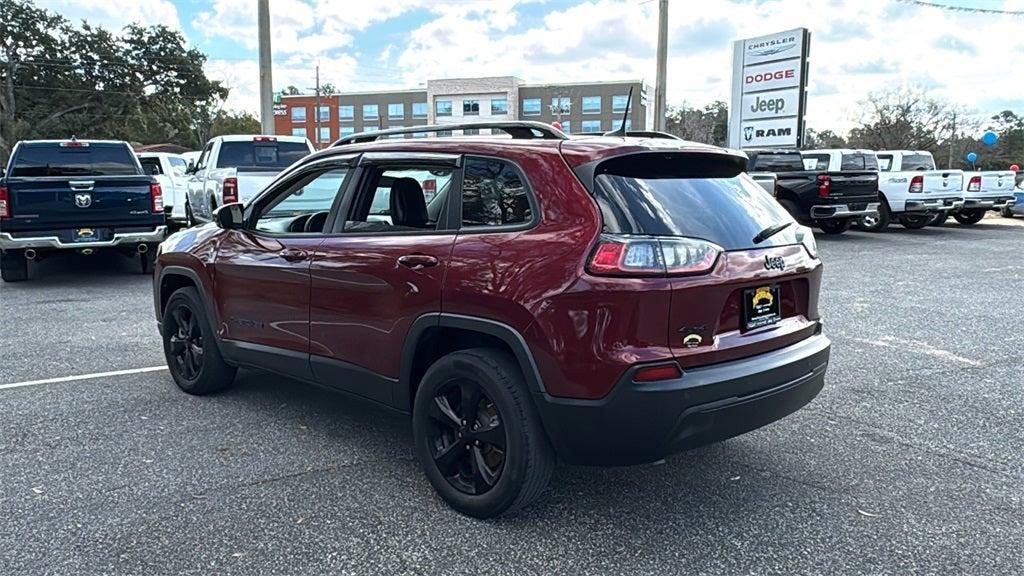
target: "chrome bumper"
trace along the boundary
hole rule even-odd
[[[28,248],[65,249],[106,248],[124,245],[159,243],[166,238],[167,226],[159,226],[150,232],[115,233],[112,240],[88,242],[78,242],[64,243],[56,236],[34,237],[13,237],[10,233],[0,232],[0,249],[7,250],[23,249]]]
[[[1015,203],[1015,197],[1000,197],[996,198],[966,198],[962,207],[965,209],[993,209],[998,210],[1004,208],[1013,206]]]
[[[811,207],[810,216],[815,219],[849,218],[870,215],[877,215],[880,207],[880,203],[869,203],[864,210],[853,210],[847,205],[816,205]]]
[[[933,198],[918,200],[907,200],[905,204],[905,212],[923,212],[954,211],[958,210],[964,206],[964,199],[960,197],[952,198]]]

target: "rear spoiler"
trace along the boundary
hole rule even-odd
[[[583,184],[592,192],[596,176],[603,174],[611,174],[635,178],[733,178],[746,170],[748,160],[746,155],[740,152],[722,149],[718,150],[678,150],[677,151],[653,150],[633,152],[602,159],[577,166],[574,171]]]

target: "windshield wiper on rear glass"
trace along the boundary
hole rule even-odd
[[[790,226],[793,222],[792,221],[773,225],[766,228],[757,234],[752,240],[753,244],[758,244]]]

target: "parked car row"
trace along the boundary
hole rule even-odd
[[[748,172],[774,194],[778,200],[797,220],[817,227],[829,234],[840,234],[855,225],[867,231],[882,231],[894,220],[911,230],[941,224],[951,216],[963,225],[978,223],[989,210],[1011,215],[1017,201],[1014,196],[1015,172],[1009,171],[966,172],[955,169],[938,169],[930,152],[910,150],[877,151],[852,149],[792,150],[746,150],[749,158]]]

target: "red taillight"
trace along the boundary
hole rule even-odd
[[[973,176],[970,180],[967,189],[968,192],[981,192],[981,176]]]
[[[253,138],[254,143],[255,142],[276,142],[277,138],[276,137],[268,136],[257,136]]]
[[[655,276],[700,274],[709,272],[717,261],[722,249],[717,245],[701,240],[689,238],[633,238],[606,236],[602,237],[594,251],[588,266],[589,272],[596,275],[615,276]]]
[[[222,190],[223,200],[224,204],[234,203],[238,201],[238,190],[237,179],[233,177],[229,177],[224,179]]]
[[[152,213],[163,213],[164,209],[164,205],[162,195],[162,189],[159,183],[153,182],[150,185],[150,190],[152,205]]]
[[[11,218],[11,211],[9,195],[9,191],[7,187],[0,186],[0,218]]]
[[[908,192],[913,193],[922,193],[924,186],[924,177],[921,175],[917,175],[912,177],[908,190]]]
[[[634,382],[649,382],[674,379],[680,378],[682,375],[676,364],[665,364],[663,365],[651,366],[638,369],[634,374],[633,379]]]
[[[817,175],[818,193],[819,197],[828,197],[830,193],[831,179],[829,175]]]

